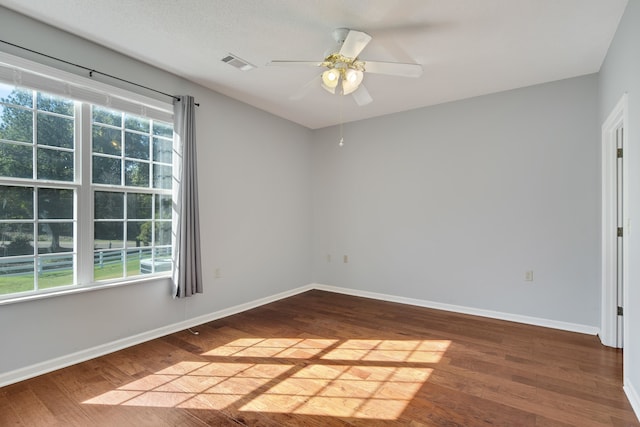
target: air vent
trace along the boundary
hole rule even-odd
[[[231,54],[229,54],[229,55],[223,58],[222,61],[239,69],[242,71],[247,71],[252,69],[256,67],[255,66],[240,58]]]

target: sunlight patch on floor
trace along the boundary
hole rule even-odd
[[[258,338],[243,338],[211,350],[202,354],[206,356],[231,356],[254,357],[295,358],[307,359],[314,356],[338,341],[333,339],[320,339]]]
[[[298,414],[381,419],[396,419],[401,413],[432,372],[432,368],[412,368],[369,366],[362,368],[354,366],[324,366],[314,365],[302,369],[261,394],[239,409],[243,411],[282,412]]]
[[[372,340],[352,339],[340,344],[334,349],[322,356],[322,359],[333,360],[353,360],[376,361],[413,362],[424,363],[438,363],[448,348],[450,341],[446,340],[431,340],[427,341],[415,340]]]
[[[435,364],[441,361],[451,342],[444,340],[352,340],[277,338],[241,338],[202,353],[204,360],[180,362],[83,402],[88,404],[156,407],[169,407],[266,412],[389,420],[397,419],[432,373]]]

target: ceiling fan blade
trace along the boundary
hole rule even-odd
[[[391,75],[406,77],[420,77],[423,71],[422,66],[418,64],[385,62],[371,61],[365,61],[364,67],[366,72],[373,73]]]
[[[296,101],[300,100],[309,93],[312,88],[316,86],[320,86],[321,80],[321,75],[318,75],[308,82],[289,97],[290,100]]]
[[[358,106],[363,106],[368,104],[372,102],[374,100],[373,99],[364,85],[361,84],[359,88],[354,92],[352,94],[354,100]]]
[[[268,66],[278,66],[295,67],[322,66],[323,61],[297,61],[277,60],[273,60],[266,64]]]
[[[349,58],[356,58],[368,44],[372,38],[369,34],[360,31],[350,30],[341,48],[339,53],[343,56]]]

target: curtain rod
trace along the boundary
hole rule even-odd
[[[3,40],[0,40],[0,42],[11,46],[17,48],[51,59],[76,67],[85,70],[89,72],[89,77],[93,78],[94,73],[113,79],[138,87],[163,95],[179,101],[181,97],[158,90],[109,74],[97,70],[62,59],[37,51]],[[199,102],[194,105],[200,106]]]

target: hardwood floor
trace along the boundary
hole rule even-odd
[[[319,291],[312,291],[196,327],[199,335],[184,331],[0,389],[0,426],[14,426],[395,426],[640,426],[622,390],[622,351],[601,346],[597,337]]]

